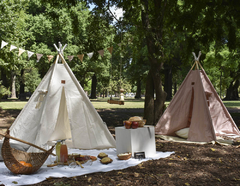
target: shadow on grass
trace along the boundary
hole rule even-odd
[[[91,102],[106,102],[111,99],[110,98],[111,97],[107,97],[105,98],[100,98],[94,99],[90,99]],[[125,98],[124,102],[144,102],[144,99],[140,98],[141,99],[129,98]],[[120,100],[119,97],[115,97],[113,98],[112,99],[113,100]]]

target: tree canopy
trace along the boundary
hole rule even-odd
[[[184,0],[131,0],[127,1],[113,0],[108,1],[104,0],[34,0],[30,1],[24,0],[2,0],[0,4],[1,21],[0,39],[22,48],[44,55],[38,63],[34,58],[27,59],[26,53],[19,57],[17,51],[10,51],[5,47],[0,50],[0,65],[2,82],[5,87],[9,88],[15,77],[17,93],[28,91],[32,92],[51,64],[48,60],[47,55],[57,55],[52,43],[69,44],[64,53],[65,57],[75,55],[69,64],[84,89],[90,93],[92,97],[96,97],[96,93],[104,95],[117,93],[123,87],[127,92],[134,91],[138,92],[137,98],[141,97],[141,94],[145,94],[145,116],[150,124],[154,124],[159,118],[163,111],[165,99],[172,99],[173,85],[178,87],[193,63],[192,51],[197,52],[201,50],[203,54],[201,58],[202,64],[219,93],[227,99],[238,99],[239,77],[239,71],[238,52],[239,48],[240,4],[237,0],[231,1],[210,1],[202,0],[198,1]],[[113,11],[113,7],[124,10],[123,17],[119,19]],[[87,57],[88,52],[95,52],[92,58]],[[98,51],[104,49],[104,56],[99,55]],[[83,60],[78,59],[78,54],[84,54]],[[106,48],[113,47],[112,55]]]

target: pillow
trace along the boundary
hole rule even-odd
[[[184,128],[182,129],[181,129],[175,132],[176,135],[182,138],[188,139],[186,138],[188,138],[189,128]]]

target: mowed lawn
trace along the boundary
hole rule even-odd
[[[91,101],[93,105],[96,109],[125,109],[144,108],[144,99],[132,99],[126,98],[124,102],[124,105],[112,104],[107,103],[107,100],[110,98],[100,98],[92,100]],[[10,100],[8,101],[4,101],[0,102],[0,107],[5,110],[10,109],[15,109],[20,110],[26,105],[27,101]],[[223,101],[226,107],[231,108],[236,108],[240,109],[240,101]],[[166,105],[170,104],[168,103],[170,102],[165,102]],[[117,100],[116,98],[113,100]]]

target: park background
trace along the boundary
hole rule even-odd
[[[237,125],[240,126],[239,106],[239,55],[240,1],[172,0],[131,0],[125,1],[116,0],[0,0],[0,41],[9,43],[0,49],[0,77],[1,81],[0,92],[1,101],[0,105],[1,125],[4,129],[10,126],[25,104],[27,99],[34,91],[53,62],[57,54],[53,44],[58,45],[59,40],[63,45],[68,44],[64,52],[64,57],[100,115],[107,124],[110,131],[114,136],[114,127],[122,125],[122,121],[134,115],[144,116],[150,124],[155,124],[181,84],[194,62],[193,53],[203,52],[199,60],[217,92],[224,102]],[[92,185],[213,185],[239,185],[239,152],[239,139],[235,139],[234,146],[221,146],[216,144],[198,145],[167,142],[156,138],[156,145],[157,151],[174,151],[175,153],[168,158],[146,162],[137,166],[119,171],[113,171],[106,173],[99,173],[71,178],[48,179],[37,185]],[[113,95],[113,99],[118,99],[120,88],[125,90],[125,94],[134,93],[134,97],[125,98],[125,105],[108,104],[107,100]],[[35,52],[28,60],[27,51]],[[10,45],[16,46],[16,49],[10,51]],[[24,49],[23,53],[19,55],[19,48]],[[39,61],[36,54],[43,54]],[[104,51],[104,55],[100,55],[99,51]],[[92,58],[87,55],[94,52]],[[68,56],[75,56],[70,61]],[[47,56],[55,56],[50,60]]]

